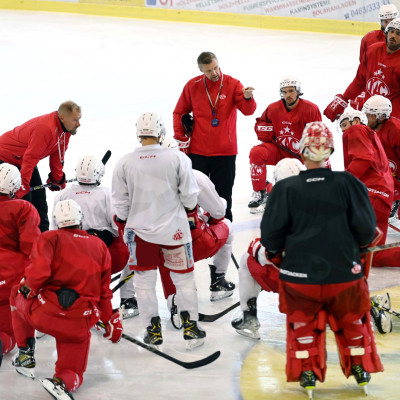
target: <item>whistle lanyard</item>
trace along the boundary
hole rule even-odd
[[[221,71],[221,81],[219,90],[214,104],[213,103],[210,96],[207,86],[206,82],[206,78],[204,75],[203,79],[207,95],[212,109],[212,113],[215,120],[216,113],[216,109],[220,94],[223,84],[223,75]]]
[[[59,159],[62,166],[64,166],[65,147],[65,132],[62,132],[61,136],[59,136],[58,132],[58,128],[56,128],[56,132],[58,140],[57,142],[59,155]],[[64,136],[63,147],[63,152],[61,155],[61,150],[60,141]]]

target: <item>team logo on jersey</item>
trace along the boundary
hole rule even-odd
[[[371,96],[376,95],[381,95],[385,97],[386,97],[390,94],[390,90],[386,83],[384,82],[385,76],[382,70],[380,69],[374,72],[374,77],[370,78],[367,82],[367,84],[366,88],[368,92]]]
[[[362,268],[360,264],[358,263],[353,262],[354,265],[352,269],[351,270],[353,274],[359,274],[362,270]]]
[[[221,101],[222,100],[226,99],[226,95],[225,94],[221,94],[219,97]]]
[[[182,239],[183,238],[183,234],[181,230],[179,228],[174,235],[173,238],[173,240],[177,241]]]
[[[284,128],[279,132],[279,136],[276,137],[276,142],[294,152],[297,153],[299,152],[300,141],[298,139],[294,137],[294,132],[290,130],[289,126]]]
[[[255,164],[251,164],[250,167],[250,172],[252,177],[260,177],[263,172],[263,167]]]
[[[388,162],[389,160],[389,166],[391,170],[392,174],[395,174],[397,170],[397,164],[393,161],[389,159]]]

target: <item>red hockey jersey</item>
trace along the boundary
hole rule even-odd
[[[385,121],[385,122],[377,133],[377,134],[381,141],[382,145],[384,149],[389,162],[389,166],[394,177],[394,199],[396,200],[400,199],[400,120],[396,118],[392,117]]]
[[[34,118],[0,136],[0,159],[20,168],[22,185],[28,189],[33,170],[40,160],[50,155],[49,163],[52,177],[55,181],[61,180],[63,176],[63,168],[64,154],[67,148],[71,134],[63,131],[57,112],[52,113]]]
[[[62,308],[59,304],[55,292],[62,287],[75,290],[81,296],[68,310],[73,313],[75,309],[90,308],[95,313],[100,310],[102,321],[108,321],[112,314],[112,308],[111,303],[112,293],[110,289],[111,263],[110,255],[106,245],[99,239],[82,230],[64,228],[59,230],[43,232],[32,248],[31,263],[26,269],[25,273],[26,279],[26,284],[36,292],[40,291],[40,295],[43,300],[42,305],[46,307],[45,303],[49,302],[52,309],[59,308],[61,313]]]
[[[305,125],[310,122],[321,121],[322,117],[317,105],[309,101],[300,98],[297,106],[290,111],[287,110],[282,100],[270,104],[264,112],[261,117],[256,119],[256,125],[261,122],[267,122],[273,124],[274,137],[277,143],[298,154],[299,152],[299,145]]]
[[[36,209],[28,202],[24,200],[13,200],[6,196],[0,196],[0,288],[10,288],[14,285],[20,282],[24,274],[24,270],[29,263],[29,258],[33,243],[40,235],[39,225],[40,218]]]
[[[369,32],[362,38],[360,46],[360,55],[359,59],[361,63],[361,61],[365,54],[368,47],[373,44],[379,42],[386,42],[386,38],[385,35],[382,30],[374,30]]]
[[[361,92],[366,91],[366,96],[365,100],[374,95],[381,95],[391,100],[393,109],[392,116],[400,118],[400,50],[388,55],[386,49],[386,43],[375,43],[368,47],[364,57],[361,61],[358,68],[357,73],[353,81],[346,90],[343,95],[346,99],[354,100]]]
[[[353,125],[346,130],[343,135],[343,144],[344,164],[345,170],[351,173],[363,182],[367,187],[370,197],[379,196],[387,202],[391,207],[393,199],[393,178],[389,166],[388,160],[378,135],[372,130],[366,126],[360,125]]]

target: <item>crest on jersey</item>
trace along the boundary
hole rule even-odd
[[[263,171],[263,168],[260,166],[255,164],[251,164],[250,167],[250,172],[252,177],[262,176],[261,175]]]
[[[384,79],[385,77],[380,69],[374,73],[375,76],[367,81],[366,89],[371,96],[377,95],[381,95],[385,97],[388,97],[390,93],[390,90],[386,83],[381,79]]]
[[[395,174],[397,170],[397,164],[393,161],[389,159],[388,162],[389,160],[389,166],[392,173],[393,174]]]
[[[294,136],[294,132],[287,126],[279,132],[279,134],[276,138],[276,142],[285,147],[296,153],[299,153],[300,140],[295,137]]]

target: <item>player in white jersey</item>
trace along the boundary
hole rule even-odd
[[[120,159],[115,167],[112,183],[112,193],[116,214],[116,221],[125,232],[124,236],[130,251],[130,268],[135,271],[134,284],[141,316],[146,328],[144,342],[153,345],[159,345],[163,343],[156,291],[157,267],[162,263],[171,270],[171,277],[177,289],[176,297],[184,330],[184,338],[187,342],[187,347],[192,348],[204,342],[205,332],[197,326],[198,314],[198,302],[193,270],[194,265],[189,222],[195,218],[198,193],[198,187],[192,171],[191,161],[185,154],[159,146],[165,135],[165,127],[159,115],[153,112],[140,114],[137,123],[137,136],[142,145]]]
[[[105,187],[99,186],[106,170],[103,162],[96,157],[91,155],[86,155],[79,158],[75,168],[76,176],[78,183],[71,186],[58,193],[54,201],[54,207],[59,201],[68,200],[73,200],[77,202],[81,208],[83,216],[82,221],[82,229],[104,241],[110,251],[112,262],[112,275],[124,269],[121,275],[122,280],[130,271],[127,263],[129,256],[129,252],[121,237],[118,234],[118,229],[113,220],[115,211],[112,200],[111,189]],[[129,318],[139,314],[133,286],[133,281],[129,280],[120,288],[121,302],[121,307],[123,304],[123,318]],[[50,226],[52,230],[57,229],[54,225],[53,219]]]

